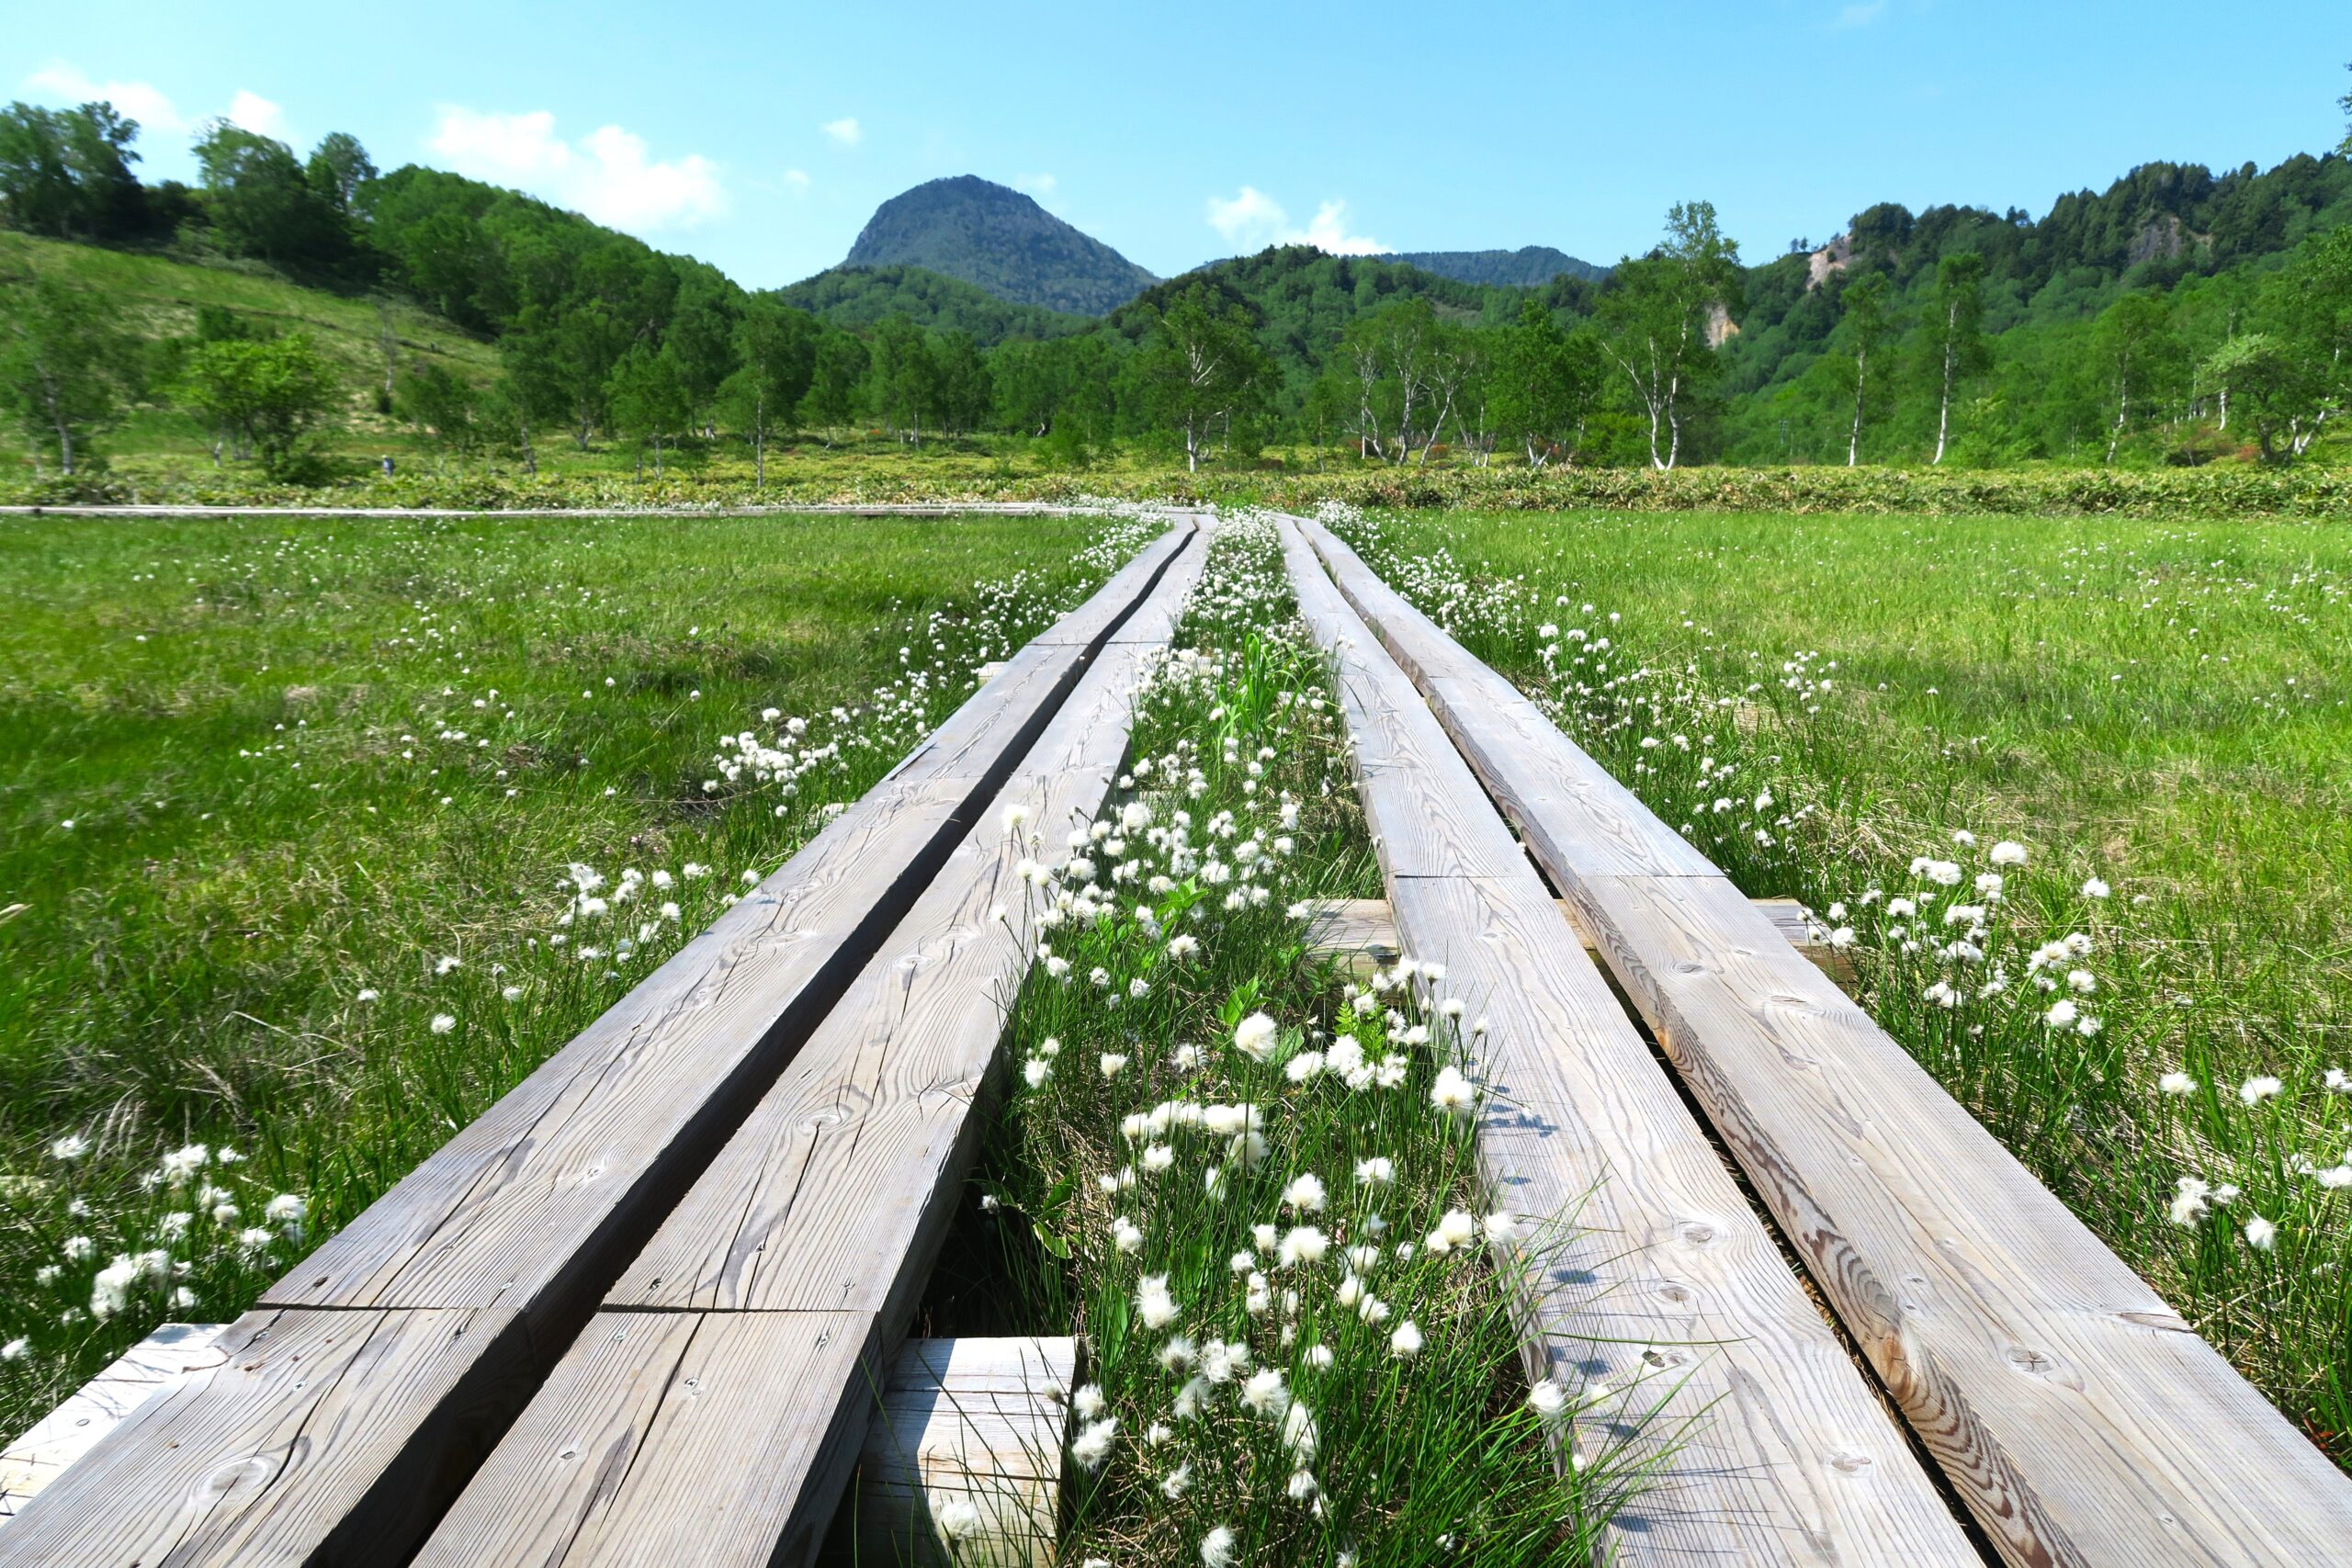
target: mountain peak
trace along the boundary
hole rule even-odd
[[[1148,272],[1048,212],[1020,191],[969,175],[927,181],[880,204],[853,245],[843,265],[856,266],[911,265],[957,278],[1013,302],[1090,315],[1104,315],[1157,281]]]

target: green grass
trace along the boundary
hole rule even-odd
[[[0,1428],[13,1431],[163,1315],[221,1320],[517,1080],[807,836],[831,804],[856,796],[970,690],[975,668],[1018,647],[1133,546],[1136,524],[1074,518],[657,520],[584,517],[548,521],[0,522],[0,1341],[26,1340],[0,1367]],[[161,1254],[109,1319],[93,1317],[94,1280],[112,1258]],[[743,732],[795,751],[792,780],[760,782],[721,741]],[[605,877],[605,912],[575,909],[579,865]],[[264,1217],[276,1194],[303,1199],[302,1223]],[[164,1175],[167,1152],[202,1145]],[[62,1159],[53,1140],[89,1144]]]
[[[1850,936],[1872,1012],[2136,1268],[2338,1459],[2352,1463],[2351,1098],[2328,1078],[2352,1057],[2352,534],[2308,524],[1453,513],[1381,514],[1352,527],[1377,566],[1551,709],[1578,739],[1757,894],[1796,894]],[[2079,951],[2036,966],[2034,949],[2077,932]],[[1948,889],[1918,856],[1954,864],[1963,880]],[[2024,846],[2023,867],[1993,862],[1998,840]],[[2183,1178],[2235,1193],[2190,1193],[2175,1220]],[[1997,898],[1973,887],[1989,871],[2006,877]],[[2193,1091],[2165,1092],[2168,1073],[2188,1074]],[[2066,1027],[2048,1021],[2062,999],[2079,1015]]]

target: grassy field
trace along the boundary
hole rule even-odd
[[[971,688],[973,670],[1023,642],[1128,550],[1144,526],[1113,518],[637,520],[588,517],[550,521],[0,522],[0,1429],[12,1431],[164,1315],[221,1321],[598,1012],[804,838],[831,804],[854,797]],[[760,781],[737,736],[790,752],[785,777]]]
[[[1871,1010],[2112,1244],[2341,1461],[2352,1459],[2352,536],[2320,525],[1912,518],[1409,513],[1342,521],[1396,582],[1548,705],[1577,738],[1756,894],[1800,895],[1857,957]]]

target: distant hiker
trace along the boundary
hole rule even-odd
[[[393,477],[394,471],[394,458],[388,454],[380,457],[381,471],[383,476],[388,479]]]

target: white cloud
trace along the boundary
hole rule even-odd
[[[1017,175],[1012,182],[1015,187],[1039,198],[1051,197],[1058,186],[1057,177],[1049,173]]]
[[[1334,254],[1374,254],[1386,248],[1372,237],[1348,232],[1345,201],[1332,198],[1320,204],[1313,220],[1303,229],[1293,224],[1282,205],[1256,187],[1245,185],[1232,199],[1213,197],[1207,203],[1207,221],[1236,249],[1249,251],[1276,244],[1308,244]]]
[[[1850,4],[1844,6],[1833,26],[1833,30],[1845,30],[1867,26],[1878,19],[1887,8],[1887,0],[1866,0],[1866,3]]]
[[[53,62],[24,78],[23,89],[33,96],[77,106],[85,102],[103,100],[140,124],[143,131],[178,135],[191,130],[191,125],[163,91],[145,82],[96,81],[76,68],[61,62]]]
[[[820,130],[828,137],[842,146],[855,146],[862,141],[863,131],[858,120],[852,116],[821,124]]]
[[[811,178],[805,171],[796,168],[790,168],[784,171],[782,177],[786,186],[794,196],[805,196],[811,185]]]
[[[240,89],[232,99],[225,116],[232,124],[258,135],[281,139],[286,131],[283,107],[247,89]]]
[[[716,166],[697,153],[673,161],[650,161],[643,139],[612,124],[598,129],[573,143],[557,135],[552,112],[487,113],[445,105],[428,146],[461,175],[526,186],[599,222],[627,230],[687,227],[725,211],[726,203]]]

